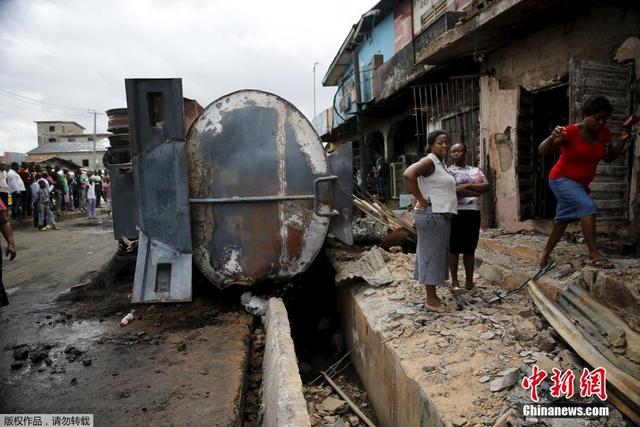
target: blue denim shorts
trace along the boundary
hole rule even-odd
[[[557,200],[556,215],[553,222],[560,223],[567,223],[587,216],[596,215],[597,209],[595,203],[582,184],[568,178],[559,178],[555,179],[549,179],[549,185]]]

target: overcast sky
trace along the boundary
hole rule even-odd
[[[183,95],[197,100],[204,106],[221,96],[238,89],[251,88],[272,92],[292,102],[311,120],[313,113],[313,63],[320,62],[316,69],[317,112],[330,105],[335,88],[322,88],[321,80],[351,27],[361,15],[378,2],[373,0],[331,0],[317,1],[295,0],[153,0],[0,0],[0,151],[26,152],[37,145],[35,121],[52,120],[78,121],[92,133],[94,120],[86,111],[91,108],[103,113],[107,109],[126,106],[124,79],[136,77],[178,77],[183,79]],[[98,116],[97,132],[106,132],[106,115]]]

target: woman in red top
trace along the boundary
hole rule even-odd
[[[549,137],[540,144],[539,153],[543,155],[551,154],[559,147],[561,151],[560,157],[549,174],[549,185],[557,200],[556,216],[546,245],[540,257],[541,266],[547,265],[550,254],[562,236],[568,224],[579,218],[592,265],[603,268],[613,268],[613,264],[600,253],[596,246],[596,206],[589,194],[589,186],[594,177],[598,163],[603,159],[607,162],[613,162],[622,151],[630,138],[630,132],[625,129],[620,143],[614,148],[611,143],[611,134],[606,122],[612,111],[611,103],[604,97],[599,96],[586,99],[582,109],[583,122],[565,127],[557,126]]]

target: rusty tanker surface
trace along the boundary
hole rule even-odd
[[[135,302],[170,302],[190,299],[191,279],[185,260],[192,261],[210,282],[220,288],[266,281],[285,281],[305,271],[322,248],[328,233],[351,245],[352,178],[352,159],[351,144],[346,144],[328,156],[320,139],[309,122],[295,106],[274,94],[255,90],[243,90],[223,96],[203,109],[193,100],[182,100],[180,79],[128,79],[129,129],[135,129],[132,148],[133,165],[113,165],[113,171],[133,170],[135,193],[139,202],[116,203],[119,194],[124,194],[126,189],[113,188],[115,206],[122,207],[113,213],[116,230],[120,219],[137,217],[140,240],[134,290]],[[167,186],[165,195],[175,194],[171,198],[174,215],[157,214],[168,206],[157,206],[162,197],[149,194],[144,182],[161,182]],[[174,234],[189,239],[192,247],[171,240],[172,233],[158,233],[159,229],[174,230]],[[171,181],[162,176],[169,172],[153,165],[185,165],[173,171]],[[190,227],[176,226],[179,214],[187,214]],[[187,135],[175,133],[176,123],[184,123]],[[125,181],[114,178],[114,184]]]
[[[306,269],[314,259],[324,242],[329,226],[331,188],[331,180],[317,182],[318,177],[330,177],[330,171],[321,141],[307,120],[294,106],[273,94],[246,90],[227,95],[211,103],[193,124],[187,138],[187,156],[189,168],[189,183],[194,261],[203,274],[212,282],[222,288],[232,284],[251,284],[258,280],[280,280],[292,277]]]

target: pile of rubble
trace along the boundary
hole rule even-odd
[[[424,311],[424,287],[419,285],[412,279],[416,255],[401,253],[395,247],[392,253],[378,248],[393,279],[389,285],[374,286],[364,283],[355,286],[351,291],[368,320],[372,330],[381,335],[380,340],[393,351],[397,360],[401,360],[405,372],[416,381],[436,408],[443,420],[450,421],[454,426],[493,425],[507,426],[525,422],[521,412],[522,406],[531,403],[530,392],[522,386],[522,379],[532,375],[532,366],[536,365],[551,375],[553,368],[573,370],[577,382],[585,364],[561,339],[558,334],[545,320],[527,296],[516,294],[510,296],[499,304],[487,303],[503,291],[474,275],[476,288],[458,299],[445,288],[439,289],[439,294],[449,308],[444,314]],[[626,425],[621,414],[609,404],[612,416],[607,419],[584,420],[572,425]],[[551,403],[558,400],[549,395],[548,385],[540,389],[541,403]],[[332,258],[338,266],[352,261],[353,257],[342,254]],[[557,426],[564,425],[560,419],[544,419],[544,424]],[[573,397],[571,404],[594,403]]]
[[[383,224],[369,217],[355,218],[352,225],[353,242],[356,244],[375,244],[385,239],[388,234],[388,228]]]
[[[262,385],[262,364],[264,353],[264,349],[266,336],[263,328],[259,327],[254,330],[251,339],[251,349],[249,357],[249,367],[246,388],[246,392],[244,396],[244,400],[243,427],[252,427],[260,425],[260,389]]]
[[[350,427],[365,426],[361,419],[355,414],[346,401],[329,386],[322,386],[304,385],[304,395],[306,400],[311,423],[313,427],[327,426],[344,427]],[[368,400],[367,393],[362,390],[357,384],[350,380],[348,374],[340,374],[333,379],[343,392],[347,394],[349,397],[366,416],[375,423],[375,416]]]

